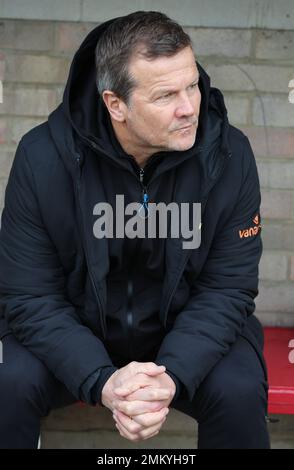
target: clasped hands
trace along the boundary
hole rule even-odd
[[[111,376],[103,387],[101,399],[103,405],[107,407],[112,411],[116,426],[121,436],[135,442],[151,438],[159,433],[160,429],[164,422],[169,411],[169,406],[174,396],[176,389],[175,383],[165,371],[165,366],[159,366],[152,362],[142,363],[134,361],[126,366],[118,370]]]

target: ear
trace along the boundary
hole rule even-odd
[[[125,122],[126,107],[125,103],[111,91],[107,90],[106,90],[102,93],[102,97],[105,104],[112,118],[116,121],[121,122]]]

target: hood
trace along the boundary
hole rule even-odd
[[[110,139],[106,139],[104,112],[108,113],[97,91],[95,77],[95,48],[100,36],[115,18],[95,27],[86,37],[74,56],[70,69],[61,105],[50,115],[48,120],[51,134],[67,167],[72,167],[72,160],[76,153],[76,148],[79,143],[84,143],[110,159],[114,164],[128,165],[124,159],[118,158]],[[166,152],[168,158],[163,159],[163,164],[167,169],[196,154],[200,164],[203,177],[213,179],[217,177],[221,165],[218,156],[230,155],[228,147],[228,122],[227,113],[222,94],[219,90],[210,86],[210,78],[197,60],[196,62],[200,76],[199,85],[201,96],[201,104],[197,134],[194,146],[190,149],[181,153],[181,158],[179,159],[179,152]]]

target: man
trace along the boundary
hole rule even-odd
[[[198,448],[269,448],[269,441],[266,423],[268,384],[262,351],[263,339],[261,324],[253,314],[258,287],[258,265],[262,250],[260,231],[260,190],[255,160],[247,137],[239,130],[229,125],[221,91],[211,87],[209,78],[195,58],[190,38],[178,24],[159,12],[136,12],[100,25],[88,35],[74,57],[62,103],[49,117],[48,121],[25,135],[19,145],[7,185],[0,240],[0,282],[4,362],[1,366],[0,406],[1,410],[1,447],[36,447],[41,419],[53,408],[79,400],[109,407],[121,436],[135,442],[157,435],[172,406],[193,417],[199,424]],[[135,229],[127,219],[123,237],[120,228],[123,209],[134,203],[138,206],[136,223],[148,225],[152,204],[172,205],[172,218],[180,204],[201,204],[201,223],[192,220],[193,229],[201,233],[201,242],[192,248],[184,248],[183,233],[173,237],[175,219],[167,221],[168,235],[134,236]],[[108,204],[114,211],[104,220],[100,204]],[[117,208],[117,196],[123,197],[124,205]]]

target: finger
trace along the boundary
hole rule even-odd
[[[164,373],[166,369],[165,366],[159,366],[151,362],[147,363],[141,363],[134,361],[133,362],[122,368],[117,375],[114,381],[114,385],[118,388],[123,386],[130,381],[136,376],[137,379],[139,375],[141,375],[140,379],[148,379],[148,375],[156,375]]]
[[[151,438],[157,435],[157,433],[158,435],[160,430],[158,430],[152,434],[147,436],[148,437],[143,437],[142,441],[143,440],[146,440]]]
[[[122,438],[123,437],[124,437],[130,441],[135,442],[139,442],[140,438],[139,435],[135,436],[130,434],[125,430],[124,430],[120,424],[116,423],[115,422],[115,427],[116,427]]]
[[[162,402],[158,401],[131,401],[119,400],[114,403],[113,410],[117,410],[122,412],[128,416],[134,416],[140,414],[155,412],[161,410],[163,407]]]
[[[162,410],[152,413],[145,413],[142,415],[133,416],[135,417],[132,419],[136,421],[136,423],[140,424],[146,428],[153,426],[160,423],[164,419],[166,418],[169,412],[169,408],[162,408]]]
[[[119,385],[118,387],[114,387],[114,393],[118,395],[119,396],[125,396],[140,389],[151,385],[150,379],[144,374],[139,373],[132,377],[126,380],[124,384]]]
[[[118,411],[113,415],[113,417],[114,421],[119,424],[130,433],[132,434],[136,434],[143,430],[144,428],[145,427],[134,420],[129,416],[125,415],[125,414]]]
[[[152,378],[147,375],[140,372],[132,377],[129,377],[129,378],[125,380],[123,384],[118,384],[118,386],[114,386],[113,390],[115,394],[121,397],[126,396],[140,389],[140,388],[149,387],[152,385],[154,386],[154,382],[155,378]]]
[[[163,408],[163,409],[157,412],[150,413],[146,413],[141,415],[137,415],[133,417],[133,421],[134,421],[144,427],[150,427],[160,423],[163,419],[167,417],[169,410],[168,408]]]
[[[167,400],[171,398],[171,391],[167,389],[163,388],[157,388],[151,387],[145,386],[147,387],[141,388],[127,395],[125,398],[128,401],[134,401],[139,400],[146,401]]]
[[[121,436],[126,438],[131,441],[136,442],[137,442],[140,440],[140,436],[138,435],[129,433],[120,423],[116,423],[115,425],[119,432]]]
[[[158,412],[144,414],[132,417],[128,416],[123,413],[116,411],[113,417],[115,421],[121,423],[129,432],[134,433],[138,433],[144,429],[162,423],[163,419],[168,415],[169,409],[168,408],[164,408]]]
[[[154,436],[159,433],[160,427],[157,425],[143,430],[138,433],[133,434],[128,431],[120,422],[116,422],[116,426],[119,431],[121,436],[126,438],[134,442],[137,442],[143,440],[148,439]]]
[[[160,423],[153,426],[147,427],[149,428],[144,428],[143,430],[138,433],[140,438],[143,439],[141,440],[147,439],[154,435],[154,433],[158,433],[166,419],[165,417]]]
[[[156,375],[164,373],[166,371],[166,367],[162,365],[158,366],[158,365],[152,362],[147,362],[149,363],[137,363],[137,365],[136,369],[137,373],[142,373],[153,376]]]

